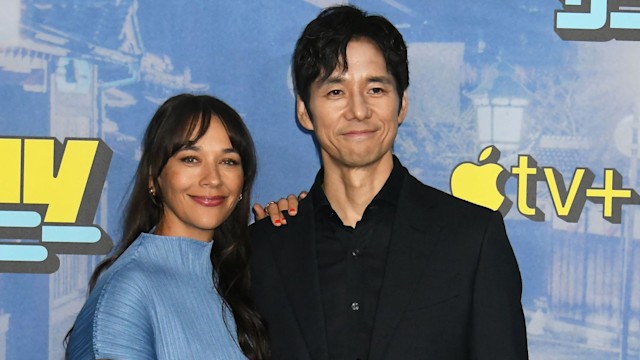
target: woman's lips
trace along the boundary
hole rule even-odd
[[[192,199],[196,202],[203,206],[209,207],[213,207],[221,205],[225,201],[226,197],[227,196],[191,196]]]

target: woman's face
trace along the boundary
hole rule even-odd
[[[158,178],[158,185],[161,190],[164,211],[154,233],[161,235],[187,237],[203,241],[210,241],[213,237],[214,230],[230,215],[237,203],[243,187],[243,172],[240,155],[233,149],[225,128],[219,118],[214,116],[206,133],[192,146],[182,148],[169,159]]]

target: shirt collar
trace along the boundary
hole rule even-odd
[[[397,157],[393,154],[393,168],[391,173],[383,186],[373,199],[370,205],[372,204],[381,202],[393,206],[397,204],[404,177],[405,177],[406,171]],[[314,206],[317,211],[326,206],[332,207],[331,206],[322,187],[324,176],[324,168],[321,168],[317,174],[313,185],[310,190]]]

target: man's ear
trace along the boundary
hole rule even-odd
[[[398,118],[398,125],[402,124],[406,116],[408,109],[408,94],[406,89],[403,93],[401,101],[402,101],[399,111]]]
[[[314,126],[308,111],[304,102],[298,94],[296,97],[296,111],[298,120],[301,126],[307,130],[314,131]]]

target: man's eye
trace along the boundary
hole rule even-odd
[[[370,91],[375,94],[379,94],[384,92],[384,89],[380,88],[372,88]]]
[[[342,92],[341,90],[330,90],[328,93],[328,95],[333,96],[337,96],[343,93]]]

